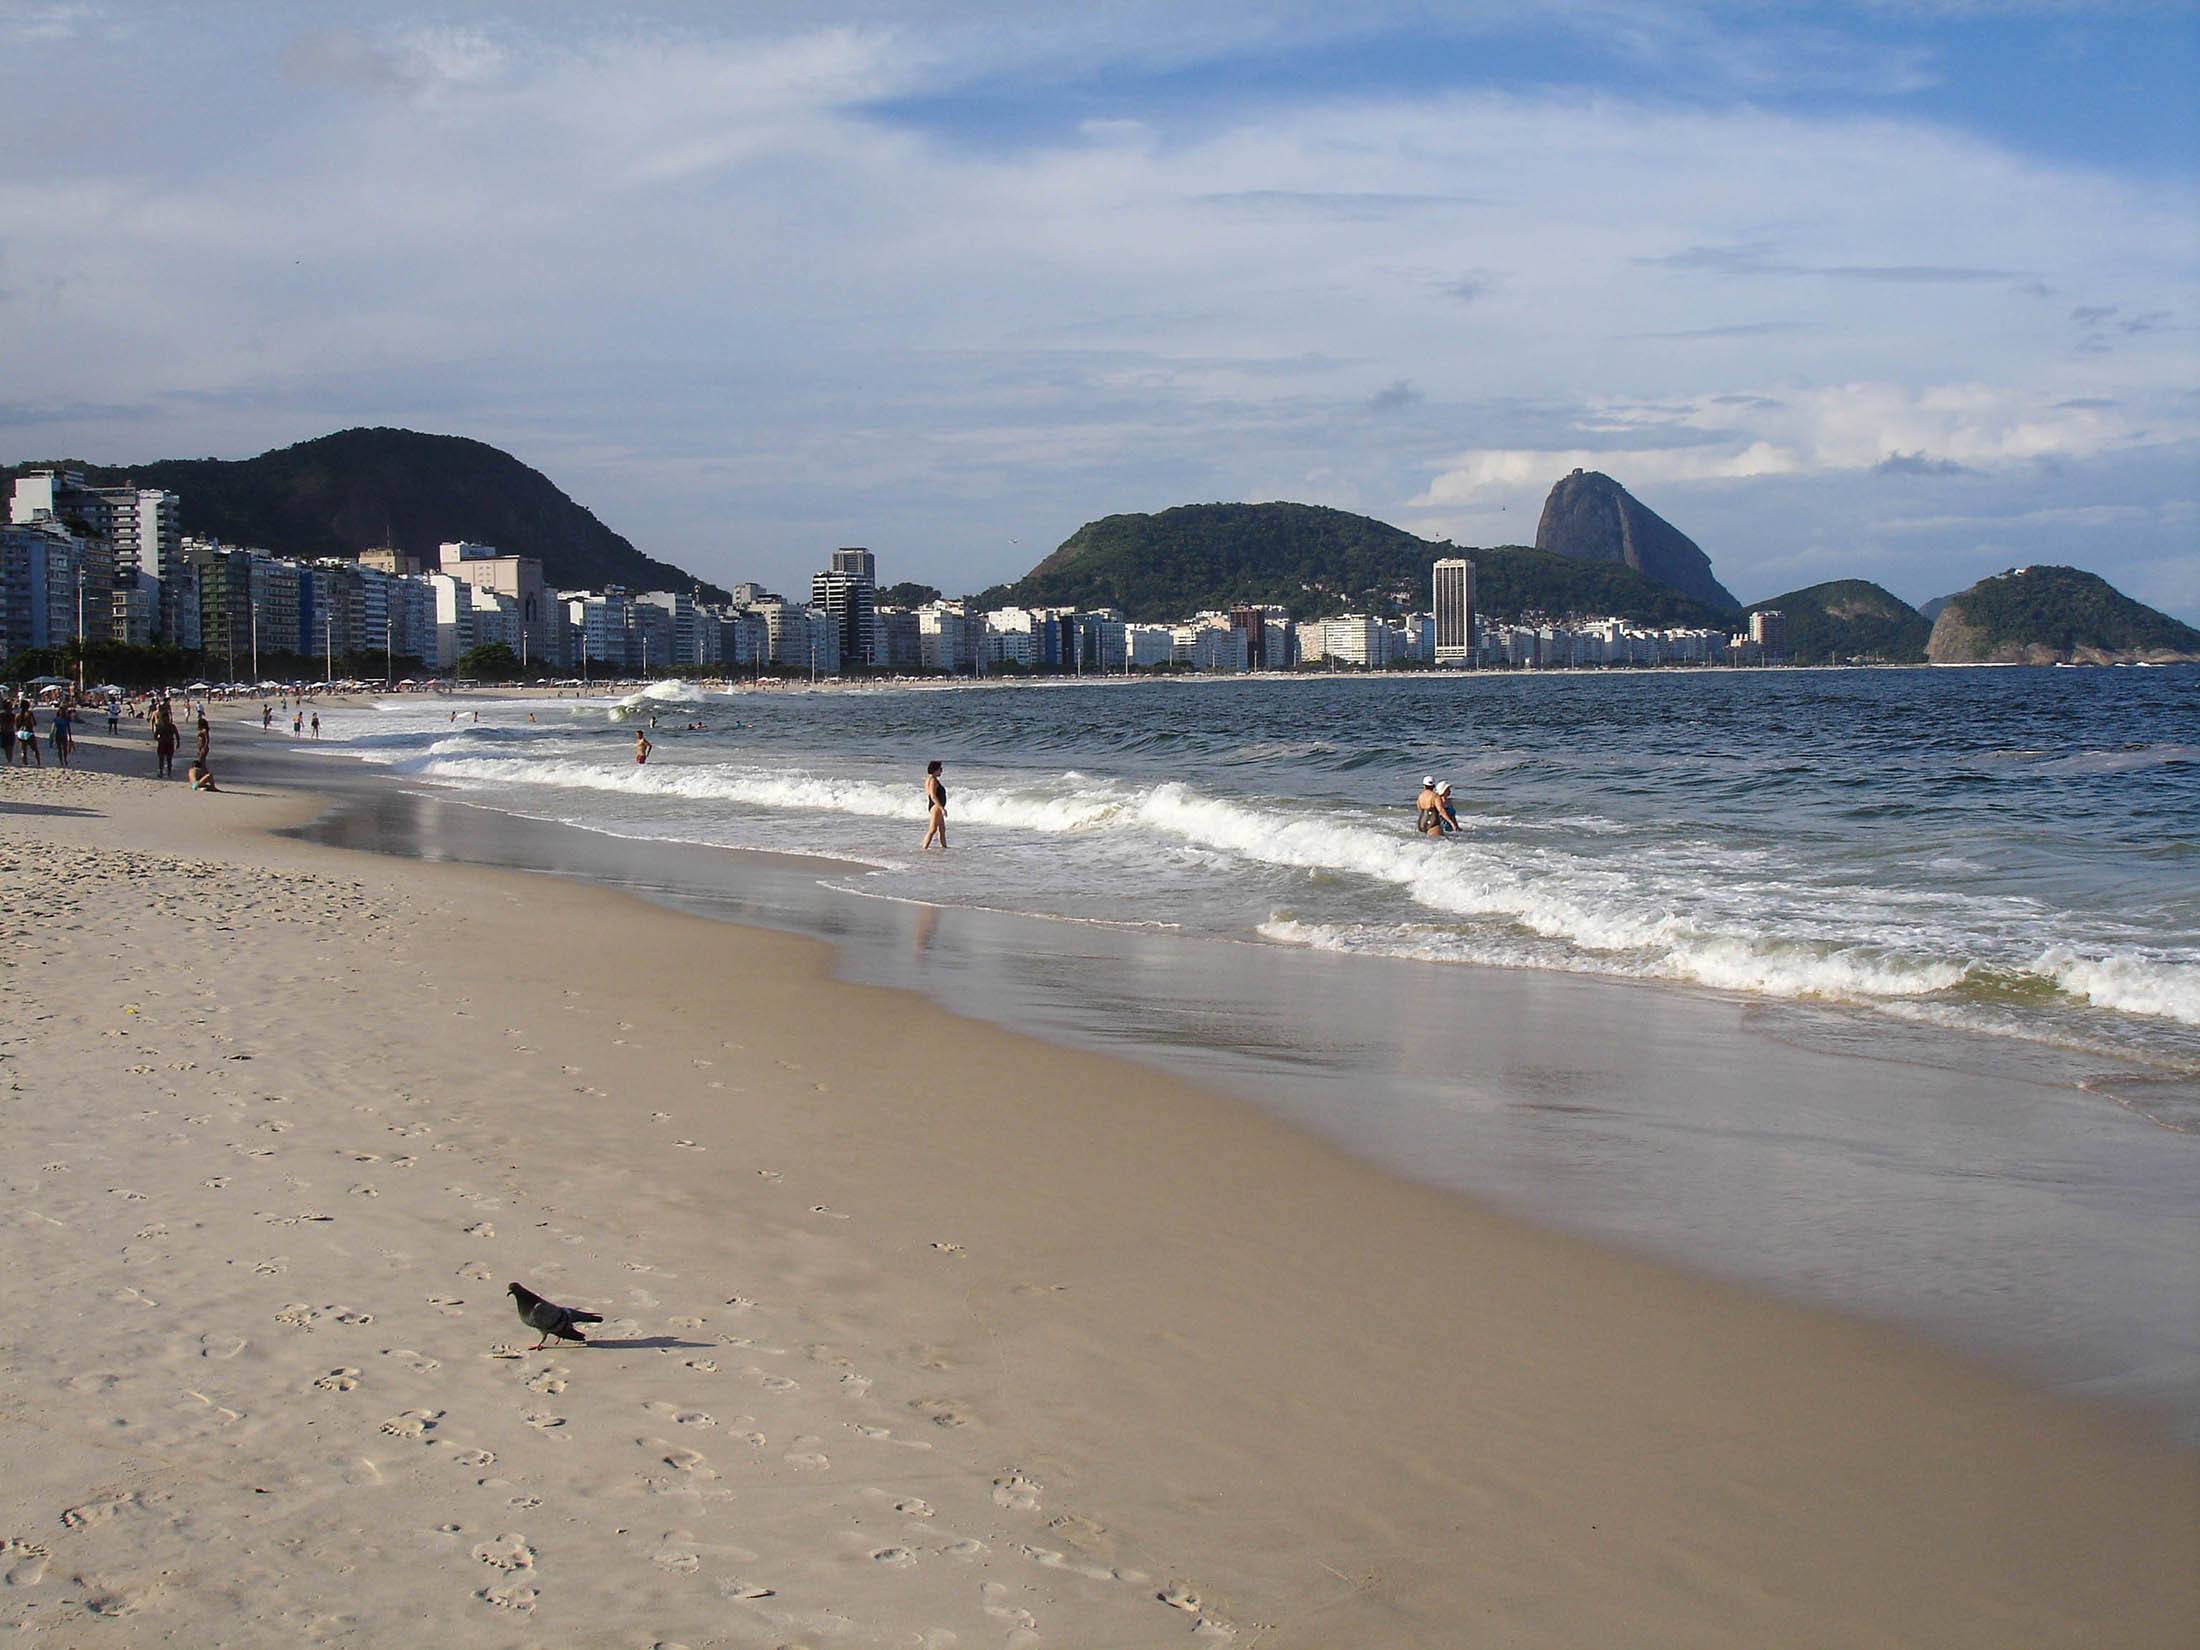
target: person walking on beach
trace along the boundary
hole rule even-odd
[[[202,706],[198,713],[195,728],[195,757],[197,762],[203,765],[207,761],[210,754],[211,733],[210,724]]]
[[[25,764],[43,767],[43,759],[38,747],[35,705],[26,698],[18,707],[15,719],[15,742]]]
[[[273,712],[271,705],[263,701],[263,731],[270,731]]]
[[[174,722],[171,703],[165,697],[157,705],[154,713],[153,732],[157,762],[157,775],[162,778],[171,777],[173,761],[180,735]]]
[[[67,769],[73,747],[73,731],[74,709],[68,697],[65,693],[56,706],[52,716],[50,738],[53,752],[60,767]]]
[[[943,852],[947,845],[947,793],[941,776],[943,764],[938,760],[931,760],[927,766],[924,788],[928,813],[928,828],[920,851],[931,849],[935,838]]]
[[[110,695],[106,703],[107,730],[111,737],[119,735],[122,706],[121,699]]]
[[[295,738],[301,735],[303,726],[303,712],[302,708],[293,715],[293,737]]]
[[[312,737],[317,741],[320,737],[321,724],[317,709],[313,714],[311,720],[311,727]]]
[[[635,760],[638,766],[646,763],[653,749],[653,745],[648,738],[645,730],[637,727],[635,735]]]

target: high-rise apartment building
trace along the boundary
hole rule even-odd
[[[849,664],[875,664],[883,662],[876,612],[876,564],[874,554],[863,547],[846,547],[832,551],[828,568],[812,576],[811,605],[828,613],[840,627],[840,656]]]
[[[1473,562],[1464,558],[1443,558],[1433,564],[1434,661],[1439,665],[1472,665],[1475,661],[1475,572]]]

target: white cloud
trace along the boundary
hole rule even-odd
[[[738,552],[785,580],[814,556],[820,521],[889,545],[940,583],[981,583],[1020,567],[952,561],[971,542],[1053,542],[1089,515],[1297,484],[1329,501],[1500,537],[1566,468],[1605,468],[1630,484],[1729,492],[1907,462],[1919,487],[1963,469],[2098,465],[2128,448],[2195,441],[2194,278],[2200,259],[2188,189],[2054,165],[1921,123],[1568,94],[1286,97],[1182,122],[1111,109],[1099,84],[1053,130],[984,143],[879,108],[947,94],[1019,63],[1059,74],[1085,51],[1165,65],[1235,43],[1318,39],[1332,9],[1305,5],[1140,42],[1175,7],[1060,16],[1019,6],[880,7],[813,27],[807,7],[744,8],[736,35],[715,7],[661,26],[321,24],[176,36],[177,70],[226,100],[223,121],[184,127],[156,97],[99,109],[100,148],[55,142],[0,182],[0,321],[9,331],[13,455],[250,451],[346,422],[391,421],[518,441],[644,547],[724,577]],[[1690,39],[1697,13],[1583,5],[1576,18],[1624,16],[1652,58]],[[1827,46],[1812,73],[1890,74]],[[2099,318],[2168,317],[2140,334]]]
[[[1647,446],[1624,440],[1605,447],[1472,449],[1449,460],[1409,507],[1432,509],[1471,503],[1490,491],[1517,496],[1575,468],[1605,469],[1629,486],[1874,469],[1930,475],[2055,459],[2081,461],[2144,438],[2161,441],[2166,431],[2142,430],[2118,409],[2064,398],[2054,389],[2026,393],[1972,383],[1912,387],[1891,383],[1850,383],[1813,388],[1740,388],[1700,403],[1616,404],[1594,408],[1580,420],[1580,427],[1626,437],[1639,430],[1665,428],[1702,431],[1705,438],[1687,445]],[[2181,439],[2200,439],[2200,421],[2184,416],[2176,432]]]

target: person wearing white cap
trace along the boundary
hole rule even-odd
[[[1424,776],[1420,793],[1416,800],[1417,828],[1423,834],[1435,835],[1441,833],[1443,812],[1436,781],[1432,776]]]
[[[1452,787],[1449,781],[1440,781],[1435,788],[1436,799],[1435,810],[1438,817],[1438,828],[1441,833],[1458,832],[1459,825],[1454,812],[1451,800]]]

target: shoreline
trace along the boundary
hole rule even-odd
[[[1073,1049],[1124,1056],[1236,1096],[1367,1163],[1557,1230],[1928,1340],[2042,1388],[2115,1404],[2191,1448],[2200,1445],[2200,1340],[2162,1301],[2194,1299],[2192,1207],[2180,1160],[2151,1136],[2147,1068],[2084,1050],[1653,980],[1530,969],[1455,969],[879,893],[863,885],[872,864],[596,829],[347,761],[326,787],[346,800],[304,833],[311,839],[384,853],[514,865],[640,894],[656,904],[833,942],[839,978],[915,991],[946,1010]]]
[[[193,1542],[239,1534],[238,1576],[277,1560],[250,1526],[279,1511],[292,1541],[349,1555],[350,1578],[292,1562],[226,1642],[284,1642],[368,1592],[451,1643],[519,1643],[538,1604],[574,1643],[625,1643],[639,1627],[709,1643],[874,1642],[937,1630],[1075,1644],[1174,1644],[1199,1629],[1273,1646],[1345,1643],[2164,1643],[2191,1618],[2195,1466],[2135,1423],[2016,1385],[1888,1331],[1762,1297],[1536,1227],[1373,1168],[1248,1105],[1126,1063],[955,1018],[914,994],[833,980],[828,947],[544,877],[364,856],[263,835],[315,806],[244,778],[221,813],[175,786],[81,774],[45,814],[0,810],[0,839],[33,889],[67,889],[63,917],[12,914],[13,994],[47,1016],[11,1045],[9,1180],[30,1262],[0,1340],[14,1391],[45,1394],[39,1415],[2,1410],[14,1560],[38,1544],[54,1579],[10,1590],[0,1610],[130,1609],[177,1632],[227,1590]],[[506,1271],[598,1311],[634,1350],[508,1359],[477,1343],[518,1330],[497,1294]],[[141,911],[127,879],[182,854],[242,909]],[[214,974],[134,958],[172,920],[213,952]],[[401,977],[373,959],[430,920]],[[286,1272],[246,1274],[259,1244]],[[83,1094],[80,1118],[35,1097]]]

